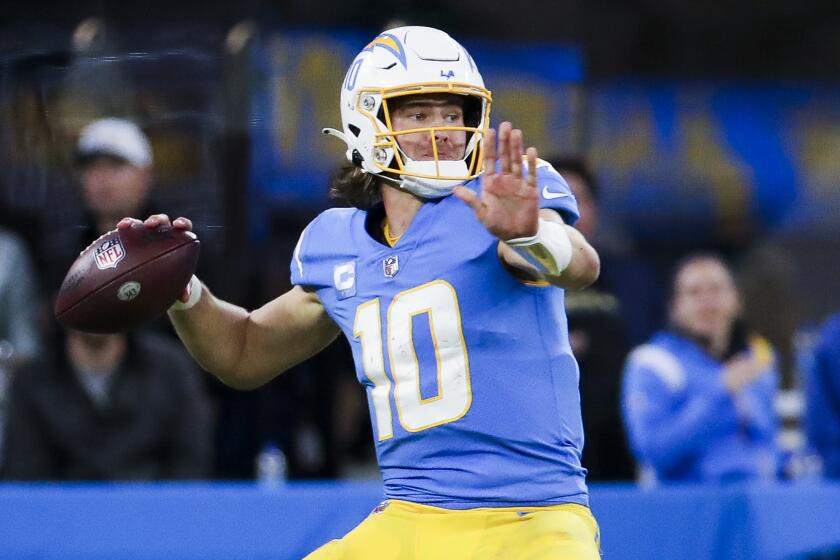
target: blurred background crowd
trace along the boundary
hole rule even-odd
[[[493,94],[493,124],[509,118],[568,181],[581,208],[580,228],[602,255],[602,275],[593,287],[567,296],[571,343],[579,362],[586,443],[583,461],[592,481],[736,480],[840,477],[840,323],[831,315],[840,310],[840,19],[829,3],[756,3],[638,2],[529,1],[517,4],[515,17],[478,0],[386,3],[347,1],[219,4],[0,2],[0,242],[0,475],[9,479],[87,480],[192,478],[251,479],[279,449],[290,478],[377,478],[367,405],[344,340],[257,391],[236,393],[200,371],[185,354],[164,319],[143,331],[103,337],[67,332],[52,317],[52,300],[77,252],[124,217],[161,212],[192,218],[203,246],[198,275],[221,298],[254,309],[289,288],[289,263],[299,233],[312,217],[329,205],[328,182],[343,158],[343,149],[318,131],[339,124],[338,89],[352,57],[380,30],[401,23],[441,27],[469,48]]]

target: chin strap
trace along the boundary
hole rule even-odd
[[[463,183],[463,181],[420,178],[412,176],[401,175],[401,181],[398,182],[401,189],[426,199],[442,198],[450,195],[456,186]]]
[[[401,175],[402,181],[401,188],[412,193],[424,198],[440,198],[450,195],[456,186],[464,183],[465,179],[442,179],[428,177],[436,175],[455,177],[468,177],[468,170],[466,164],[463,160],[443,161],[415,161],[406,157],[404,163],[407,174]]]

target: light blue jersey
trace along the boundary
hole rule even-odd
[[[388,498],[454,509],[571,503],[588,505],[585,471],[580,463],[583,440],[578,387],[578,368],[569,346],[562,289],[520,283],[504,266],[497,255],[498,240],[479,223],[471,209],[453,196],[425,203],[393,249],[368,233],[380,227],[381,214],[354,209],[331,209],[319,215],[303,232],[292,262],[292,283],[315,289],[323,305],[351,343],[359,381],[366,387],[379,462]],[[547,164],[539,164],[538,181],[542,206],[557,209],[568,224],[578,218],[576,203],[563,179]],[[479,192],[480,179],[465,185]]]

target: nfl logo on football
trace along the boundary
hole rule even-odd
[[[394,277],[397,273],[399,269],[398,255],[392,255],[383,260],[383,267],[384,275],[390,278]]]
[[[116,268],[118,263],[125,257],[125,251],[120,239],[116,236],[105,241],[94,250],[94,258],[96,266],[101,270],[112,268]]]

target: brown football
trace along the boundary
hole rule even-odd
[[[69,269],[57,296],[54,309],[57,319],[67,327],[83,331],[97,333],[119,332],[129,330],[161,316],[180,295],[193,274],[198,260],[200,243],[194,233],[170,227],[148,228],[141,223],[133,223],[130,228],[112,231],[102,236],[84,250]]]

